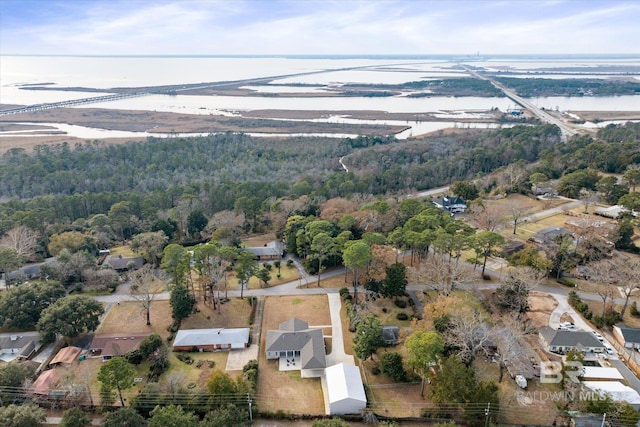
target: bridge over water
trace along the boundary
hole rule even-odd
[[[30,112],[38,111],[56,108],[67,107],[86,104],[109,101],[114,101],[124,99],[149,95],[149,92],[131,92],[127,93],[121,93],[85,98],[48,103],[29,105],[10,109],[0,110],[0,116]]]

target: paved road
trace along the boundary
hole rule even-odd
[[[467,66],[460,64],[465,70],[473,76],[479,79],[489,81],[493,85],[504,93],[504,95],[528,110],[541,120],[547,123],[553,124],[559,127],[565,140],[570,137],[578,133],[577,130],[543,110],[539,108],[527,100],[519,96],[511,89],[506,87],[502,84],[482,74],[476,70],[472,69]]]

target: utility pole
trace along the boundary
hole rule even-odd
[[[253,422],[252,413],[252,400],[250,397],[249,393],[247,393],[247,399],[249,410],[250,416],[250,420],[251,424]]]
[[[601,427],[604,427],[605,426],[606,414],[605,412],[603,415],[602,424],[601,422]]]
[[[490,402],[489,402],[486,409],[485,410],[485,427],[488,427],[489,423],[490,404]]]

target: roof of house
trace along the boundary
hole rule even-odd
[[[266,345],[266,352],[287,351],[300,351],[302,369],[309,369],[324,368],[326,364],[325,349],[322,329],[318,328],[314,329],[309,328],[308,323],[296,318],[292,318],[280,324],[280,330],[267,330]]]
[[[247,247],[242,249],[249,252],[250,252],[257,256],[279,256],[283,255],[284,245],[281,241],[272,241],[261,247]]]
[[[39,333],[35,331],[26,332],[4,333],[0,334],[0,350],[5,349],[21,349],[27,345],[32,341],[39,342]]]
[[[215,328],[211,329],[182,329],[177,331],[173,345],[175,347],[179,347],[232,344],[233,347],[240,346],[244,346],[249,340],[249,328]]]
[[[124,270],[129,268],[129,263],[132,262],[135,266],[136,269],[141,267],[144,263],[144,259],[141,257],[124,257],[121,255],[108,255],[104,260],[103,264],[109,264],[113,269],[118,270]]]
[[[62,348],[51,361],[49,364],[50,366],[59,363],[67,364],[71,364],[78,359],[78,357],[82,351],[82,349],[77,347],[71,346],[67,346],[69,347]]]
[[[342,363],[325,368],[325,376],[327,384],[327,390],[329,403],[338,402],[347,399],[353,399],[366,404],[367,400],[358,366]]]
[[[41,373],[38,377],[33,383],[31,387],[31,392],[35,394],[42,395],[48,395],[52,388],[58,380],[55,369],[51,369],[45,371]]]
[[[640,404],[640,396],[637,391],[632,388],[625,385],[618,381],[583,381],[582,384],[586,387],[592,390],[609,395],[613,401],[625,401],[630,404],[636,405]]]
[[[619,217],[622,213],[626,211],[626,207],[619,205],[615,205],[610,207],[599,207],[595,210],[595,214],[615,219]]]
[[[466,206],[467,205],[465,201],[461,198],[456,196],[445,196],[442,198],[433,198],[432,201],[436,205],[445,207],[450,207],[456,205],[462,205]]]
[[[571,232],[561,227],[550,227],[545,229],[541,230],[533,235],[531,239],[538,242],[549,242],[554,240],[557,236],[571,235]]]
[[[627,327],[622,325],[615,325],[614,327],[618,329],[622,335],[626,343],[640,343],[640,329],[632,328]]]
[[[386,325],[382,327],[382,339],[386,342],[397,342],[397,341],[399,337],[400,329],[398,326],[392,325]]]
[[[611,367],[583,366],[583,378],[591,378],[617,380],[623,380],[624,378],[617,368]]]
[[[93,339],[90,348],[92,350],[101,350],[101,356],[114,356],[123,355],[132,350],[137,349],[141,341],[150,335],[149,333],[139,334],[110,334],[96,335]]]
[[[545,327],[540,332],[547,343],[551,346],[574,347],[581,348],[585,348],[589,347],[594,348],[605,348],[604,344],[597,339],[592,333],[581,331],[570,331],[556,330],[549,327]]]

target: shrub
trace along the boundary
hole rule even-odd
[[[402,321],[407,320],[408,320],[409,316],[406,313],[402,312],[398,312],[396,316],[397,319]]]
[[[288,259],[286,263],[286,266],[289,268],[293,267],[294,263],[295,262],[291,259]]]
[[[144,357],[143,356],[140,350],[136,349],[130,351],[124,355],[124,359],[128,362],[135,365],[139,365],[142,361]]]
[[[345,287],[341,287],[343,288],[340,288],[339,293],[340,297],[344,300],[346,297],[350,295],[349,289]]]
[[[377,376],[377,374],[378,376],[381,372],[380,368],[376,365],[377,366],[373,366],[371,372],[372,370],[372,374]]]
[[[407,304],[407,302],[403,300],[397,299],[394,302],[397,307],[402,308],[406,308]]]
[[[180,322],[178,320],[174,320],[167,329],[169,331],[167,332],[175,333],[179,330],[180,326]]]
[[[382,310],[383,313],[387,313],[388,311],[389,310],[385,307],[383,307]]]
[[[576,287],[576,284],[572,281],[568,279],[564,278],[560,278],[556,280],[558,281],[556,282],[564,286],[571,287]]]
[[[188,354],[182,353],[176,353],[176,357],[181,361],[185,363],[190,365],[194,363],[194,361],[192,357]]]
[[[263,266],[267,271],[271,271],[273,267],[272,264],[268,263],[264,263]]]

